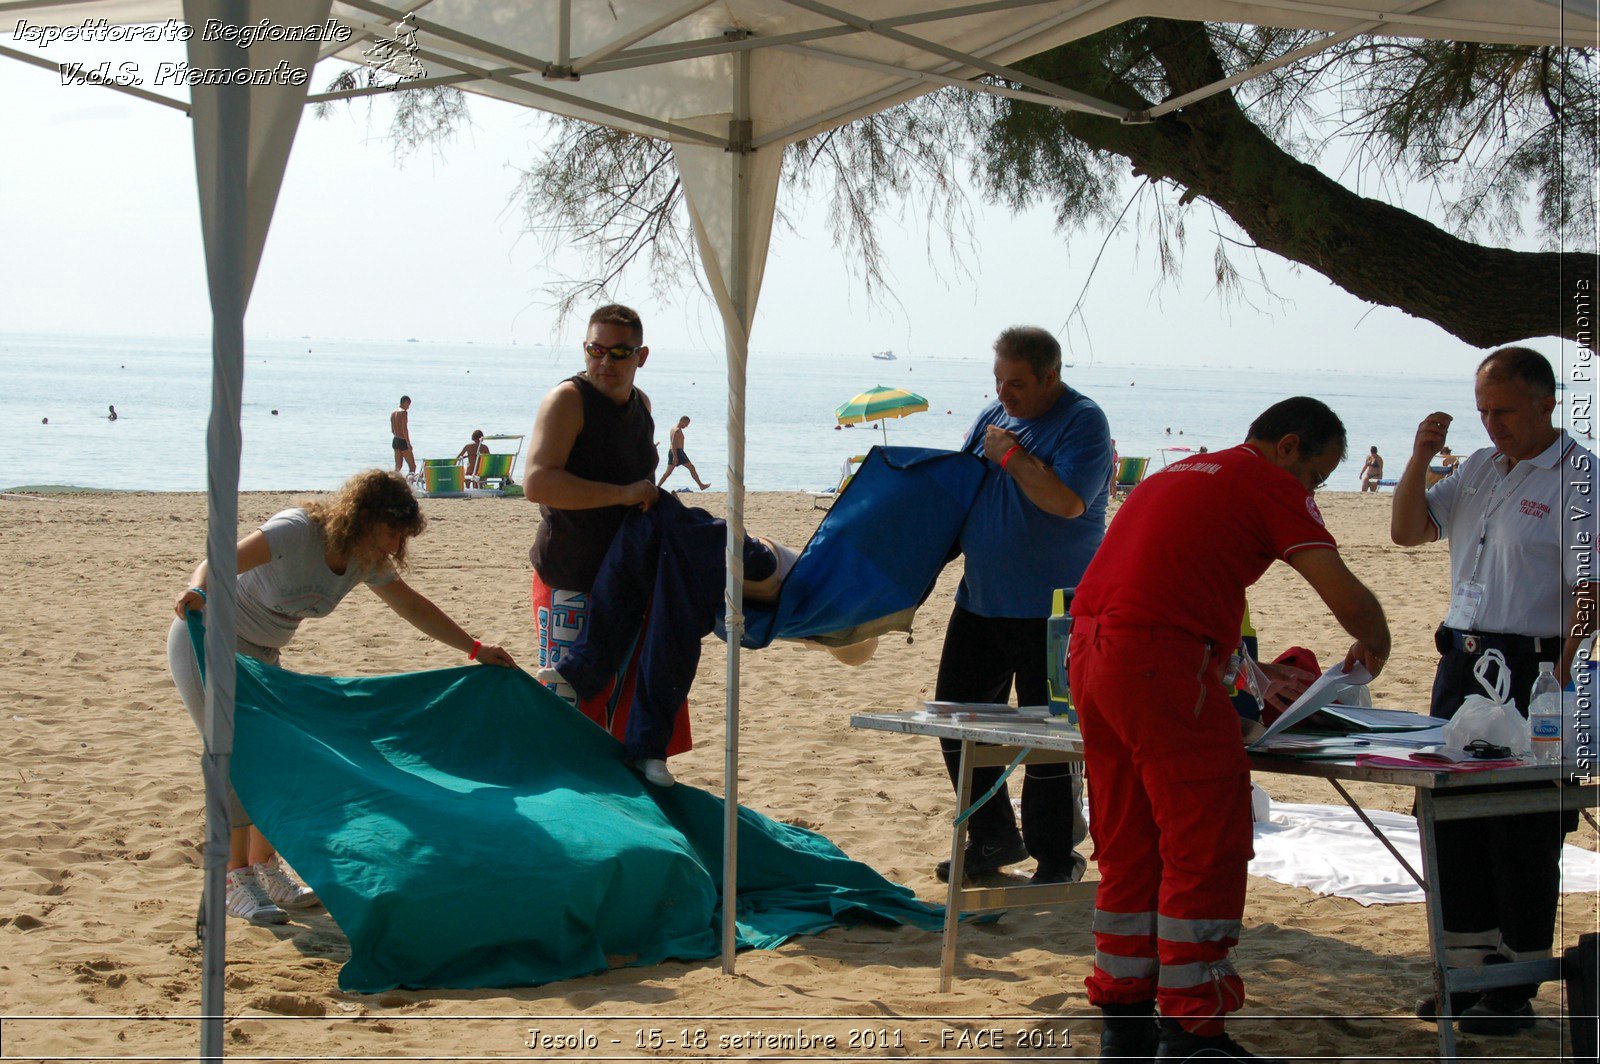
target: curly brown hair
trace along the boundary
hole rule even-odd
[[[390,525],[402,533],[399,549],[388,559],[401,571],[406,567],[406,548],[409,540],[424,530],[426,522],[416,498],[408,484],[397,473],[371,468],[350,478],[333,499],[308,500],[300,504],[324,535],[326,544],[339,554],[368,567],[380,566],[386,559],[370,543],[369,533],[380,523]]]

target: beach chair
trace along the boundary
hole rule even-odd
[[[480,457],[476,473],[466,479],[469,487],[480,488],[488,488],[492,483],[504,492],[511,485],[514,462],[517,456],[513,454],[503,454],[485,453]]]
[[[834,501],[845,489],[853,478],[858,467],[866,458],[865,454],[848,457],[841,466],[840,479],[837,487],[826,491],[809,493],[813,498],[813,509],[829,509]]]
[[[462,493],[465,489],[463,470],[453,459],[435,460],[427,460],[422,470],[424,477],[424,495],[431,496]]]
[[[1125,495],[1141,482],[1145,475],[1149,461],[1149,457],[1131,456],[1122,456],[1119,462],[1114,481],[1114,496],[1120,497]]]
[[[422,487],[426,490],[428,468],[433,467],[439,467],[452,466],[457,464],[455,459],[421,459],[419,467],[414,471],[406,475],[406,479],[414,485]]]

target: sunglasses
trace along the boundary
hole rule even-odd
[[[640,348],[636,346],[620,345],[609,347],[596,342],[584,342],[583,349],[588,358],[599,360],[604,358],[616,362],[623,361],[635,355]]]

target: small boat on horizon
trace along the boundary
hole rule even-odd
[[[871,353],[871,357],[876,360],[889,361],[893,361],[897,359],[892,350],[883,350],[885,351]]]

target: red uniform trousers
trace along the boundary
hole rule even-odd
[[[1219,678],[1217,651],[1197,637],[1174,628],[1104,628],[1092,618],[1076,618],[1070,646],[1070,683],[1084,741],[1091,833],[1100,874],[1094,918],[1095,966],[1086,984],[1091,1004],[1100,1005],[1157,1001],[1160,1012],[1202,1037],[1222,1033],[1223,1016],[1243,1006],[1243,984],[1227,957],[1238,938],[1252,848],[1249,771],[1237,715]]]

